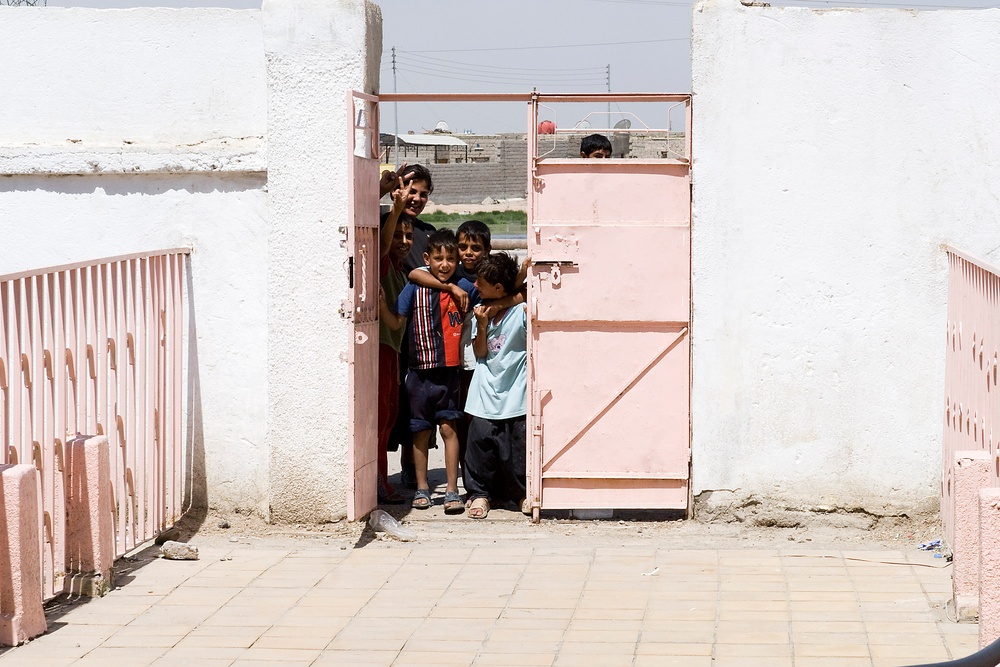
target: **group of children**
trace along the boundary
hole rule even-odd
[[[395,172],[382,172],[379,196],[392,193],[392,209],[382,217],[380,244],[381,265],[378,433],[379,502],[400,504],[404,500],[388,481],[388,448],[399,413],[409,425],[416,490],[411,507],[424,510],[432,506],[428,476],[428,454],[436,427],[444,444],[447,484],[442,506],[446,515],[467,512],[474,519],[486,518],[492,503],[513,502],[526,513],[525,492],[527,376],[527,322],[523,288],[526,269],[505,253],[491,253],[491,230],[481,221],[467,220],[456,231],[440,230],[418,219],[434,187],[430,173],[423,165],[402,166]],[[613,152],[610,140],[594,133],[581,141],[581,158],[610,158]],[[463,502],[457,490],[460,468],[468,498]],[[402,454],[405,474],[409,450]],[[401,371],[401,359],[406,365],[405,376]]]
[[[430,172],[422,165],[403,166],[396,172],[384,171],[380,183],[381,194],[392,193],[392,209],[381,219],[381,266],[378,441],[379,500],[385,503],[402,503],[402,498],[388,482],[387,449],[401,400],[407,402],[416,488],[411,507],[424,510],[432,506],[428,476],[428,454],[435,427],[439,429],[444,446],[447,484],[442,506],[446,515],[467,512],[474,519],[486,518],[492,503],[515,502],[525,511],[525,474],[527,363],[527,319],[523,295],[524,269],[507,253],[491,253],[490,230],[482,221],[468,220],[456,231],[438,230],[418,219],[433,188]],[[406,363],[405,392],[399,392],[401,358]],[[457,490],[460,466],[467,497],[464,503]]]

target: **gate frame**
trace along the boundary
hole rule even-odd
[[[519,102],[527,104],[527,128],[528,152],[526,186],[529,202],[529,219],[533,208],[533,194],[537,175],[537,107],[540,102],[560,103],[625,102],[641,103],[646,102],[673,102],[685,104],[685,149],[690,181],[692,162],[692,107],[693,97],[691,93],[603,93],[581,94],[544,94],[534,91],[530,93],[497,94],[479,93],[382,93],[373,96],[356,93],[349,94],[347,103],[351,104],[352,95],[373,101],[377,119],[379,105],[384,102]],[[688,312],[687,328],[679,335],[689,337],[688,362],[687,412],[688,416],[687,488],[686,519],[692,516],[691,421],[691,385],[693,377],[692,357],[690,344],[693,319],[693,303],[692,284],[689,279]],[[529,501],[532,475],[537,467],[539,492],[531,507],[532,520],[537,523],[540,519],[541,503],[541,471],[540,448],[535,452],[534,440],[535,422],[538,412],[533,396],[528,395],[528,428],[533,433],[527,453],[526,470],[529,482]],[[354,370],[352,345],[351,368],[351,432],[349,436],[349,451],[352,458],[356,449],[353,415],[356,388],[353,376]],[[353,458],[348,470],[351,475],[349,508],[355,502],[354,465]],[[688,236],[690,240],[693,217],[690,207],[691,197],[688,193]],[[531,354],[531,318],[529,317],[528,333],[529,359]],[[354,119],[351,124],[351,157],[353,152]],[[353,208],[355,204],[352,190],[350,219],[353,226]],[[690,275],[691,260],[689,247],[688,270]],[[353,156],[349,161],[353,170]],[[352,172],[349,180],[353,184]],[[377,143],[375,152],[378,156]]]

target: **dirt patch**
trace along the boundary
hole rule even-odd
[[[451,546],[472,547],[502,544],[544,547],[605,547],[655,545],[659,548],[685,549],[782,548],[806,546],[811,549],[916,551],[918,544],[940,537],[940,525],[935,517],[875,517],[853,513],[785,511],[758,508],[738,520],[685,520],[675,512],[616,512],[612,519],[580,520],[567,513],[545,513],[540,524],[533,524],[516,510],[493,509],[486,520],[471,520],[465,515],[445,516],[438,505],[422,513],[405,507],[386,507],[402,524],[416,531],[419,539],[406,545],[411,548]],[[193,520],[187,518],[179,524],[184,541],[219,547],[227,543],[272,548],[359,548],[384,541],[400,544],[370,530],[365,523],[341,521],[335,523],[272,525],[253,515],[208,513],[192,531]]]

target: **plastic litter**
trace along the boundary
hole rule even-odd
[[[376,509],[371,512],[368,522],[370,527],[377,532],[384,532],[388,535],[400,541],[413,541],[417,539],[417,532],[403,526],[393,517],[382,509]]]
[[[930,542],[923,543],[918,546],[918,549],[926,551],[931,551],[936,549],[940,549],[942,545],[942,540],[938,539]]]

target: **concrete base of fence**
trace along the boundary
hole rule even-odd
[[[980,541],[979,604],[979,639],[980,649],[1000,638],[1000,488],[984,488],[979,491]]]
[[[41,492],[39,475],[33,465],[0,465],[0,646],[15,646],[45,632],[47,627],[42,605]]]
[[[66,555],[66,591],[73,594],[91,596],[104,596],[113,586],[113,568],[115,556],[114,513],[109,449],[107,436],[79,436],[67,443],[66,452],[67,482],[66,504],[67,508]]]
[[[992,457],[988,451],[961,451],[955,453],[954,466],[954,514],[953,518],[954,534],[952,547],[953,557],[953,603],[958,621],[975,621],[979,614],[980,523],[979,516],[979,490],[991,486],[992,470]]]

